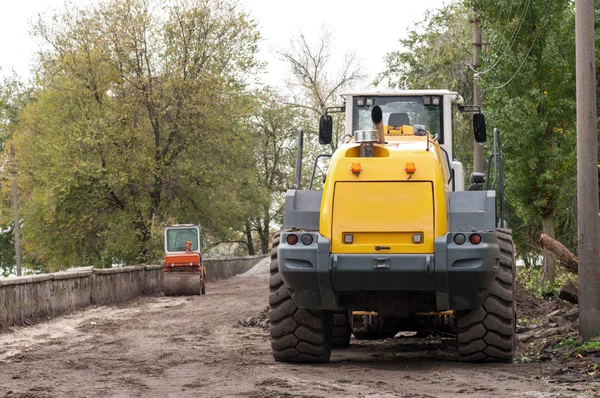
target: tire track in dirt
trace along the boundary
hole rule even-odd
[[[199,396],[256,397],[338,397],[342,396],[427,398],[432,397],[596,397],[597,385],[592,383],[561,384],[544,381],[557,370],[557,364],[490,364],[480,365],[456,363],[452,340],[399,338],[372,342],[352,340],[350,349],[334,350],[331,363],[322,365],[295,365],[276,363],[272,360],[268,330],[253,320],[265,309],[268,293],[266,276],[258,274],[208,284],[208,295],[201,297],[144,297],[122,305],[92,308],[26,328],[14,328],[13,333],[0,335],[0,397],[20,398],[59,397],[195,397]],[[244,327],[253,323],[258,327]]]

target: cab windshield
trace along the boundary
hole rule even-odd
[[[383,115],[383,123],[386,125],[398,126],[399,125],[424,125],[429,132],[433,135],[438,134],[440,143],[443,144],[442,116],[442,97],[438,96],[431,97],[415,96],[384,96],[382,97],[354,97],[353,102],[354,114],[353,127],[353,131],[372,129],[371,113],[373,106],[378,105],[381,107]],[[433,105],[434,98],[438,101],[438,105]],[[423,104],[426,97],[428,105]]]
[[[190,228],[188,229],[171,229],[167,230],[167,251],[186,251],[186,241],[191,241],[191,251],[198,251],[198,230],[195,228]]]

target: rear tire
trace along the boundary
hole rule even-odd
[[[504,362],[512,362],[515,353],[516,341],[515,282],[515,252],[511,229],[497,229],[496,232],[500,249],[500,270],[488,288],[488,296],[481,307],[472,311],[457,312],[456,316],[457,322],[457,333],[458,353],[460,361],[469,362],[481,362],[485,361]]]
[[[345,348],[349,347],[351,338],[352,332],[350,324],[349,315],[347,310],[334,312],[333,319],[332,348]]]
[[[278,269],[277,249],[280,241],[280,231],[274,235],[271,254],[270,277],[269,283],[270,287],[269,304],[270,329],[272,352],[275,361],[284,362],[307,363],[322,363],[329,362],[331,353],[332,343],[333,315],[332,311],[298,309],[292,299],[282,279]]]

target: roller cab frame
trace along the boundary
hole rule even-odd
[[[163,272],[165,281],[164,285],[165,295],[196,295],[205,294],[206,289],[205,284],[206,274],[206,270],[202,265],[201,258],[201,230],[198,225],[186,224],[179,224],[166,227],[164,235],[164,243],[165,251]]]

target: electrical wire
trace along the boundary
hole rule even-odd
[[[503,10],[504,12],[504,7],[508,1],[512,1],[510,0],[504,0],[501,5],[500,12],[499,10],[498,16],[494,25],[495,26],[492,30],[494,33],[493,37],[490,40],[490,47],[495,41],[496,37],[498,37],[499,25],[500,20],[502,15]],[[510,11],[509,9],[508,15],[510,15]]]
[[[548,17],[552,2],[552,0],[549,0],[543,20],[541,25],[539,29],[537,30],[536,35],[529,49],[523,58],[518,68],[508,81],[503,84],[499,86],[493,87],[490,89],[500,89],[504,87],[510,83],[516,76],[524,65],[535,44],[536,43],[540,33],[546,25],[547,16]]]
[[[474,72],[480,75],[486,74],[495,69],[502,59],[507,52],[511,49],[514,44],[522,26],[526,14],[530,6],[531,0],[526,0],[525,6],[517,24],[517,26],[511,37],[511,39],[504,50],[492,65],[486,69],[482,71],[478,71],[471,67]],[[520,6],[515,15],[519,12]]]

